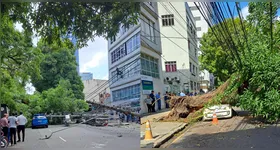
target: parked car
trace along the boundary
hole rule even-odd
[[[42,114],[36,114],[33,116],[32,123],[32,129],[36,128],[37,127],[43,127],[48,128],[48,120],[46,116]]]
[[[215,105],[211,107],[205,109],[203,113],[203,120],[205,121],[214,119],[213,118],[213,115],[215,111],[216,113],[217,118],[231,118],[233,116],[233,112],[232,107],[228,104],[224,104],[222,105]]]

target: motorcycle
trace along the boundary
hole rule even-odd
[[[6,136],[5,138],[3,131],[1,131],[1,148],[7,148],[9,143],[8,144],[8,140]]]
[[[65,115],[65,121],[64,122],[65,126],[69,126],[71,122],[70,115]]]

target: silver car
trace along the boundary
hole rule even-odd
[[[222,105],[215,105],[205,109],[203,113],[203,120],[205,121],[214,119],[213,118],[213,115],[215,111],[216,113],[217,118],[231,118],[233,115],[232,107],[228,104],[224,104]]]

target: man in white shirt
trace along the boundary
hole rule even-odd
[[[25,116],[24,117],[22,112],[20,112],[20,116],[17,117],[18,123],[17,132],[18,130],[18,141],[16,142],[21,142],[21,138],[20,133],[22,130],[22,142],[24,142],[25,138],[25,126],[28,121],[27,120]]]
[[[16,143],[16,132],[18,121],[17,123],[17,118],[16,118],[14,113],[9,117],[8,118],[10,131],[11,139],[11,145],[17,144]]]

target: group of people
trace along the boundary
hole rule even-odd
[[[16,114],[13,113],[10,117],[6,112],[3,117],[0,121],[0,125],[4,134],[4,136],[9,137],[10,137],[11,143],[11,145],[15,145],[18,142],[24,142],[25,138],[25,126],[27,122],[27,120],[23,113],[20,113],[20,115],[16,117]],[[16,132],[18,135],[18,141],[16,141]],[[22,141],[20,134],[22,131]],[[7,134],[11,133],[10,134],[10,135]]]
[[[146,104],[148,109],[148,113],[155,112],[156,112],[155,109],[155,105],[157,102],[158,110],[161,110],[161,102],[162,96],[161,98],[161,94],[159,91],[155,96],[154,91],[151,91],[151,92],[144,101]],[[170,93],[166,92],[164,96],[164,100],[166,108],[169,108],[168,100],[170,99]]]

